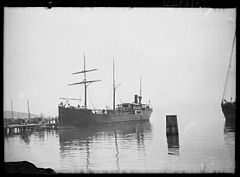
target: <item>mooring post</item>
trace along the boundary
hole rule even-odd
[[[177,115],[166,115],[166,132],[167,138],[168,150],[168,154],[173,155],[177,155],[178,157],[179,153],[179,141],[178,130]]]
[[[169,135],[178,135],[178,126],[177,119],[177,115],[166,115],[166,134]]]

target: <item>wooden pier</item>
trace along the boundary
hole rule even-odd
[[[4,128],[4,133],[5,135],[12,134],[20,134],[27,131],[37,131],[49,129],[56,129],[58,128],[58,124],[56,123],[49,123],[44,125],[42,124],[27,124],[19,125],[21,124],[5,125]]]

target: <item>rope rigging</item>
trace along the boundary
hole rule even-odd
[[[230,95],[231,97],[231,101],[232,103],[232,98],[234,94],[233,95],[234,91],[235,87],[234,88],[235,84],[234,79],[232,80],[231,89]],[[232,75],[235,75],[235,72],[233,72]],[[235,71],[235,70],[234,69],[234,71]]]
[[[109,92],[106,100],[105,100],[107,104],[106,106],[106,107],[110,107],[108,106],[107,105],[111,105],[110,102],[112,101],[111,98],[112,94],[112,90],[109,90]]]
[[[118,98],[120,103],[122,104],[122,100],[121,100],[119,95],[117,91],[116,94]]]
[[[90,91],[90,87],[88,90],[89,95],[88,93],[91,105],[93,108],[94,110],[95,108],[94,103],[92,98],[92,94],[93,92],[93,97],[95,97],[94,94],[92,87]]]
[[[224,90],[222,98],[222,102],[223,101],[226,93],[227,82],[229,78],[229,74],[231,66],[232,58],[233,50],[236,37],[236,32],[235,30],[233,42],[232,44],[231,53],[229,61],[229,65],[228,69],[225,83]]]

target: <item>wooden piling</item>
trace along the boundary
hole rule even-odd
[[[177,115],[166,115],[166,133],[167,137],[168,151],[169,151],[168,154],[173,155],[177,155],[178,157],[179,153],[179,141],[178,130]]]
[[[167,135],[167,140],[168,148],[179,148],[179,138],[178,134],[173,135],[172,133],[171,135]]]
[[[177,115],[166,115],[166,134],[169,135],[178,135],[178,126],[177,119]]]

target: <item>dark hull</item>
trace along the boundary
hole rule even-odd
[[[61,107],[59,106],[58,108],[59,112],[59,116],[58,121],[59,119],[59,125],[62,126],[77,126],[91,123],[93,120],[91,113],[92,113],[91,110],[85,109],[74,109]]]
[[[235,103],[231,103],[227,102],[228,103],[223,103],[221,104],[222,110],[226,120],[233,121],[234,121],[236,117],[235,113],[236,115],[236,105]]]
[[[148,121],[152,112],[152,109],[144,110],[140,111],[142,112],[138,114],[132,113],[103,113],[99,114],[93,113],[91,109],[79,109],[67,107],[67,108],[60,106],[58,107],[59,113],[59,125],[62,126],[77,126],[93,124],[109,123],[120,122],[141,121]]]

